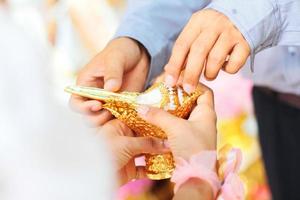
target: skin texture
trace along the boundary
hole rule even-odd
[[[180,157],[188,160],[191,156],[204,150],[216,150],[216,139],[217,135],[216,124],[216,114],[214,108],[213,94],[211,90],[202,84],[203,94],[198,98],[197,103],[188,120],[178,118],[161,109],[145,107],[143,106],[138,109],[138,112],[141,117],[147,121],[162,128],[168,134],[168,142],[166,146],[170,148],[175,158]],[[174,196],[174,200],[194,199],[209,200],[213,199],[213,193],[212,189],[208,183],[202,180],[192,178],[182,185]]]
[[[157,126],[163,129],[166,133],[168,137],[167,145],[171,150],[175,157],[181,157],[188,160],[190,156],[204,150],[216,150],[216,139],[217,135],[216,124],[216,114],[214,108],[213,98],[213,94],[211,90],[202,84],[203,94],[198,98],[196,107],[193,110],[188,120],[178,118],[165,111],[161,109],[150,107],[142,106],[138,108],[138,112],[141,117],[148,122]]]
[[[124,37],[113,40],[98,54],[79,72],[77,80],[77,85],[103,88],[112,91],[141,91],[144,86],[148,72],[149,62],[148,52],[139,43],[132,39]],[[111,115],[107,110],[102,110],[102,106],[101,102],[93,100],[89,100],[85,98],[74,95],[72,95],[70,101],[70,105],[74,110],[83,114],[87,115],[88,119],[93,125],[98,126],[102,125],[113,117]]]
[[[146,178],[145,168],[141,166],[142,167],[135,167],[134,158],[142,154],[147,153],[165,153],[171,151],[165,147],[163,141],[159,139],[150,137],[134,137],[134,133],[122,122],[116,119],[114,119],[106,123],[103,127],[99,129],[99,133],[103,135],[107,141],[109,147],[110,147],[117,169],[120,186],[134,179]]]
[[[120,183],[124,183],[132,179],[143,178],[145,177],[145,172],[143,168],[136,169],[132,160],[137,156],[143,153],[163,153],[171,151],[175,157],[181,157],[188,160],[190,156],[203,150],[212,150],[216,149],[216,116],[213,103],[213,94],[210,89],[203,85],[203,94],[198,98],[196,107],[191,114],[188,120],[178,118],[160,109],[141,106],[137,109],[140,116],[144,119],[162,128],[168,134],[168,141],[163,141],[155,138],[147,137],[134,137],[135,135],[127,126],[117,119],[109,121],[98,130],[106,138],[110,148],[111,148],[119,174]]]
[[[208,80],[212,80],[216,78],[221,69],[232,74],[237,72],[244,64],[250,54],[250,46],[240,32],[226,16],[214,10],[206,9],[194,13],[185,27],[175,42],[169,62],[165,65],[166,77],[165,82],[171,86],[176,84],[182,70],[185,69],[183,76],[183,86],[186,92],[193,92],[199,80],[200,76],[203,73]]]

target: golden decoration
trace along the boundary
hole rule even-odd
[[[157,137],[163,139],[167,139],[167,135],[158,127],[148,123],[138,116],[136,109],[139,105],[144,105],[161,108],[178,117],[185,118],[189,115],[197,99],[201,93],[201,89],[200,85],[196,88],[195,92],[189,95],[180,87],[169,87],[162,83],[156,83],[143,93],[125,92],[115,93],[96,88],[79,86],[70,86],[65,88],[65,91],[77,95],[92,99],[98,100],[104,102],[103,108],[108,110],[117,118],[123,122],[140,136],[148,136]],[[174,162],[171,153],[160,155],[149,154],[145,155],[147,175],[151,180],[158,180],[170,178],[174,169]]]

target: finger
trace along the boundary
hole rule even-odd
[[[104,85],[104,89],[112,91],[117,91],[121,88],[123,77],[124,70],[125,66],[125,60],[120,56],[116,56],[112,58],[111,57],[106,59],[103,63],[103,65],[105,65]]]
[[[137,175],[136,173],[135,162],[133,157],[127,164],[125,167],[126,174],[126,178],[125,182],[128,182],[130,180],[135,180]]]
[[[148,72],[148,64],[146,59],[142,59],[135,65],[136,66],[129,71],[125,73],[123,77],[123,81],[121,89],[123,91],[127,91],[138,92],[143,90],[144,88],[144,84],[146,81],[147,76]]]
[[[69,102],[70,108],[77,112],[85,114],[92,114],[93,112],[97,112],[101,110],[102,108],[102,104],[100,101],[94,100],[88,100],[85,98],[81,97],[77,95],[71,95],[71,97]]]
[[[126,171],[127,177],[127,181],[129,180],[134,181],[140,179],[147,178],[146,171],[145,167],[143,166],[135,166],[134,159],[132,159],[128,164],[125,169]]]
[[[205,85],[201,84],[201,88],[203,93],[198,97],[197,101],[197,105],[192,112],[189,118],[189,121],[200,121],[204,118],[215,118],[214,99],[213,95],[213,91]]]
[[[229,55],[233,48],[235,44],[232,40],[229,34],[225,33],[222,33],[211,50],[208,56],[206,65],[205,70],[205,76],[208,80],[212,80],[216,78],[220,70],[225,62],[228,55]]]
[[[161,109],[157,108],[144,106],[141,106],[137,108],[137,113],[138,111],[139,116],[148,122],[159,127],[163,130],[168,134],[172,132],[174,126],[171,125],[177,124],[176,128],[177,126],[181,124],[180,122],[185,120],[178,118],[171,114]]]
[[[184,76],[185,70],[183,70],[180,75],[178,80],[177,83],[178,86],[182,86],[183,82],[183,78]]]
[[[136,166],[136,172],[135,179],[142,179],[147,178],[146,170],[144,166]]]
[[[127,151],[131,153],[130,154],[132,157],[137,156],[141,154],[150,153],[156,154],[165,153],[169,151],[164,145],[164,143],[162,139],[155,138],[151,137],[127,137],[127,141],[126,146]]]
[[[208,54],[218,38],[218,32],[212,31],[207,30],[207,31],[202,32],[199,36],[194,42],[191,47],[187,61],[187,65],[186,66],[184,75],[183,84],[184,90],[188,93],[190,93],[194,91],[199,81],[202,70],[206,59]]]
[[[109,111],[105,110],[101,110],[100,112],[96,113],[92,114],[94,115],[89,115],[87,118],[89,122],[91,125],[96,127],[100,126],[104,124],[113,118],[111,113]]]
[[[201,88],[202,94],[198,97],[197,101],[197,105],[201,105],[204,104],[208,106],[212,109],[214,109],[214,95],[212,89],[211,89],[203,84],[201,84]]]
[[[198,23],[196,23],[197,19],[197,15],[194,15],[183,30],[176,41],[173,48],[169,61],[165,67],[166,74],[166,78],[165,81],[167,85],[174,86],[176,83],[180,74],[189,51],[192,44],[197,37],[201,30]]]
[[[108,141],[113,140],[115,141],[115,137],[116,138],[120,136],[125,136],[132,137],[134,136],[134,132],[127,126],[124,123],[117,119],[112,119],[104,125],[105,126],[100,127],[99,132],[103,137],[108,138]]]
[[[78,73],[78,78],[77,76],[76,84],[82,86],[96,87],[100,87],[103,88],[103,78],[105,71],[104,67],[102,64],[102,60],[103,60],[102,56],[98,55],[97,55]]]
[[[243,43],[239,43],[234,47],[232,52],[229,58],[229,60],[224,67],[224,71],[225,71],[232,74],[237,73],[242,66],[244,65],[247,60],[247,59],[250,54],[250,49],[248,45],[248,44]]]

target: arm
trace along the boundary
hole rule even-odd
[[[161,72],[165,63],[166,63],[170,53],[173,42],[192,14],[192,13],[205,7],[211,0],[174,0],[170,1],[160,0],[153,1],[147,0],[142,1],[138,0],[130,0],[128,7],[127,12],[118,29],[115,37],[130,37],[140,42],[147,50],[151,58],[151,65],[148,80],[150,80]]]

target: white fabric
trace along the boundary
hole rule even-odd
[[[48,57],[47,52],[40,51],[39,44],[33,44],[23,32],[8,16],[4,10],[0,10],[0,127],[0,200],[7,200],[94,200],[106,200],[113,199],[114,189],[114,178],[109,156],[99,135],[94,134],[83,125],[80,120],[66,109],[58,106],[52,98],[47,69]]]

